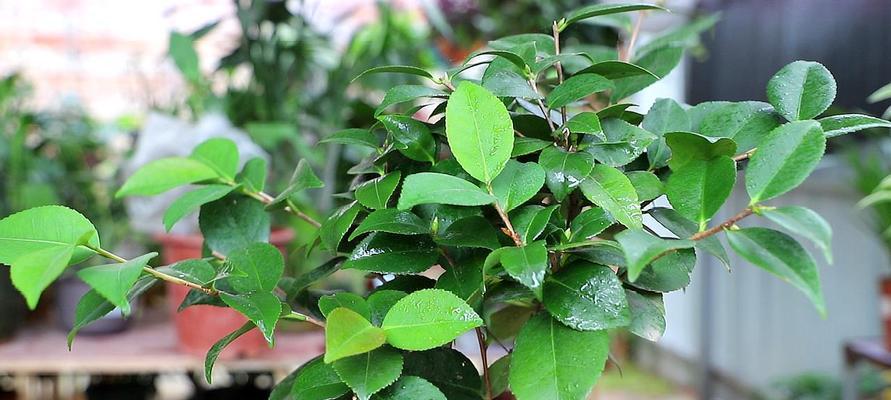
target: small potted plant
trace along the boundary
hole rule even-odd
[[[119,191],[119,195],[154,195],[185,184],[201,185],[176,204],[177,216],[198,210],[206,250],[202,257],[155,268],[154,253],[127,260],[105,250],[92,224],[73,209],[55,206],[31,209],[0,220],[0,262],[11,264],[14,283],[33,308],[45,287],[67,266],[98,254],[113,262],[81,271],[80,276],[95,289],[79,302],[75,331],[161,280],[190,288],[190,304],[211,303],[235,309],[250,320],[209,348],[205,366],[208,380],[216,358],[229,343],[248,332],[257,331],[272,345],[277,325],[291,320],[324,327],[326,352],[297,369],[277,385],[270,398],[489,399],[509,394],[521,400],[586,398],[606,365],[612,329],[625,329],[648,340],[657,340],[666,328],[662,294],[686,287],[698,257],[714,256],[729,261],[721,236],[746,261],[792,284],[826,314],[816,261],[791,233],[813,241],[828,251],[831,231],[820,215],[800,206],[773,207],[770,202],[800,185],[820,162],[828,138],[862,129],[862,116],[848,115],[816,119],[833,101],[836,89],[832,74],[817,62],[796,61],[782,68],[767,84],[767,102],[710,102],[686,108],[670,99],[660,100],[645,114],[632,111],[620,100],[661,79],[677,62],[688,39],[673,35],[621,53],[628,58],[595,61],[572,74],[562,69],[564,59],[587,56],[561,52],[560,32],[583,20],[643,10],[662,11],[652,4],[609,4],[586,6],[553,23],[552,32],[500,39],[466,62],[488,64],[481,80],[462,77],[462,69],[442,76],[411,66],[384,66],[365,73],[410,73],[428,80],[432,88],[394,86],[386,96],[375,126],[336,132],[327,141],[372,148],[374,154],[350,171],[356,176],[349,203],[317,222],[291,201],[297,193],[322,184],[306,163],[299,163],[288,187],[275,195],[265,192],[266,171],[249,162],[239,173],[237,148],[225,139],[205,142],[190,156],[156,161],[135,172]],[[319,234],[308,250],[329,254],[328,261],[301,275],[283,276],[283,255],[269,243],[269,213],[284,212],[316,222]],[[356,270],[384,281],[366,296],[342,291],[315,299],[307,288],[337,270]],[[712,221],[734,187],[739,169],[744,169],[749,204],[725,220]],[[414,107],[392,113],[389,106],[416,99],[444,99],[427,122],[413,119]],[[478,338],[483,371],[449,344],[467,332]],[[740,220],[772,220],[784,230],[736,226]],[[488,360],[487,346],[513,346],[503,358]],[[434,280],[421,275],[436,265],[444,271]],[[650,227],[657,223],[674,234],[661,237]],[[655,206],[654,200],[664,195],[671,207]]]

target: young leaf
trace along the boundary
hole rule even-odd
[[[270,217],[261,203],[248,197],[238,196],[228,196],[219,200],[203,205],[199,213],[199,226],[205,240],[205,246],[224,255],[257,242],[267,242],[270,234]]]
[[[448,291],[437,289],[428,289],[412,293],[402,299],[393,306],[385,317],[382,327],[386,333],[388,343],[400,349],[416,351],[430,349],[448,343],[466,331],[482,325],[482,320],[465,301]]]
[[[28,306],[31,310],[35,309],[41,294],[64,270],[68,265],[73,255],[75,246],[71,245],[46,245],[38,250],[30,252],[12,260],[10,277],[13,285],[25,298]]]
[[[268,172],[267,160],[259,157],[255,157],[246,162],[240,173],[236,177],[235,182],[244,186],[245,190],[255,193],[264,191]]]
[[[746,173],[746,188],[753,204],[777,197],[793,189],[803,182],[816,166],[822,157],[826,146],[826,139],[817,121],[797,121],[785,124],[773,130],[759,147],[750,160]]]
[[[553,89],[546,97],[546,103],[550,109],[558,109],[576,101],[580,100],[593,94],[612,89],[614,87],[611,81],[599,75],[591,73],[576,74]]]
[[[386,273],[400,274],[409,273],[421,273],[437,262],[439,255],[436,244],[427,236],[419,236],[409,237],[380,232],[374,232],[358,243],[341,268]]]
[[[669,240],[660,238],[652,235],[641,229],[629,229],[616,234],[615,238],[621,246],[625,254],[629,281],[634,282],[646,266],[664,253],[673,250],[689,248],[693,247],[694,241],[684,239],[678,240]]]
[[[251,330],[256,326],[251,322],[247,322],[234,331],[228,334],[215,343],[213,345],[208,351],[205,358],[204,366],[205,378],[208,383],[212,383],[212,375],[214,364],[223,350],[230,344]]]
[[[212,179],[219,177],[218,173],[212,168],[203,162],[190,158],[175,157],[161,159],[145,164],[129,177],[122,187],[116,192],[115,197],[120,198],[126,196],[147,196],[156,195],[177,187],[189,184]]]
[[[427,351],[419,352],[406,352],[403,372],[403,376],[416,376],[424,379],[436,386],[450,400],[480,400],[480,390],[482,383],[478,372],[475,366],[465,355],[458,351],[447,347],[438,347]]]
[[[323,399],[337,399],[349,392],[349,387],[343,382],[331,365],[324,363],[320,355],[303,365],[278,384],[270,395],[269,400]]]
[[[608,267],[589,263],[585,261],[580,261],[567,266],[548,278],[544,283],[544,305],[550,314],[565,325],[578,330],[588,331],[609,329],[628,325],[630,321],[628,305],[622,285],[615,273]]]
[[[549,189],[557,200],[561,201],[567,197],[588,175],[592,170],[594,162],[593,158],[590,153],[582,152],[568,152],[555,146],[550,146],[542,150],[539,159],[539,164],[545,170],[546,183]]]
[[[394,383],[377,394],[374,399],[385,400],[447,400],[444,394],[435,386],[426,380],[422,378],[414,376],[403,376]]]
[[[365,299],[355,294],[347,292],[339,292],[333,294],[322,296],[318,302],[319,309],[326,318],[333,310],[341,307],[349,309],[361,315],[367,319],[371,320],[371,310]]]
[[[355,196],[357,201],[364,206],[375,210],[387,208],[387,204],[400,181],[401,175],[400,171],[395,171],[384,176],[378,177],[364,183],[355,189]]]
[[[401,115],[382,115],[377,118],[391,135],[395,147],[404,155],[413,160],[435,164],[436,160],[436,143],[427,125],[420,121],[416,120],[409,116]]]
[[[238,149],[233,141],[225,138],[212,138],[203,142],[194,148],[190,157],[205,164],[214,170],[218,176],[228,181],[234,181],[238,166],[239,158]]]
[[[372,323],[378,326],[380,325],[392,306],[408,294],[402,291],[397,290],[381,289],[379,288],[366,298],[366,302],[369,308]],[[407,275],[403,277],[410,277],[413,275]],[[441,277],[440,279],[437,283],[441,281]]]
[[[604,367],[609,351],[609,337],[606,330],[594,331],[578,331],[565,326],[551,318],[547,312],[539,312],[536,316],[529,320],[522,329],[517,339],[511,356],[509,381],[511,390],[518,400],[575,400],[585,398],[598,379]]]
[[[545,171],[538,164],[531,162],[527,163],[523,163],[513,160],[509,160],[501,174],[492,182],[492,194],[496,197],[496,202],[506,213],[521,205],[533,197],[541,188],[545,182]]]
[[[500,262],[509,275],[533,291],[538,298],[542,299],[542,286],[545,275],[549,267],[548,258],[548,252],[544,241],[537,241],[529,244],[523,247],[509,247],[502,249],[500,256]]]
[[[494,202],[495,198],[470,182],[450,175],[426,172],[409,175],[405,178],[398,204],[398,209],[407,210],[419,204],[445,204],[467,206],[486,205]]]
[[[176,223],[184,217],[196,211],[203,205],[210,202],[218,200],[225,196],[234,190],[234,186],[213,184],[215,185],[206,185],[185,194],[172,203],[166,211],[163,217],[163,221],[165,226],[165,230],[169,232]]]
[[[366,129],[351,128],[335,132],[320,141],[320,143],[332,143],[354,145],[367,147],[372,149],[376,149],[380,146],[378,138],[373,133]]]
[[[267,292],[261,292],[244,295],[231,295],[227,293],[221,292],[220,297],[226,304],[240,313],[249,319],[259,328],[267,342],[272,346],[274,338],[273,334],[280,315],[282,305],[280,300],[274,294]]]
[[[368,400],[374,394],[395,382],[402,373],[403,363],[403,356],[397,351],[388,347],[382,347],[369,352],[338,360],[331,364],[340,377],[352,390],[359,400]]]
[[[281,252],[274,246],[268,243],[253,243],[247,246],[231,252],[225,261],[231,272],[226,280],[238,293],[270,292],[274,290],[284,270],[284,263]]]
[[[576,242],[589,239],[599,234],[611,225],[615,223],[615,219],[603,209],[598,207],[593,207],[584,211],[574,218],[571,223],[571,231],[570,242]]]
[[[121,310],[125,316],[130,314],[130,304],[127,295],[141,274],[148,261],[158,255],[157,253],[149,253],[123,263],[118,263],[95,266],[78,271],[77,275],[91,287]]]
[[[667,10],[656,5],[645,3],[621,3],[617,4],[607,3],[605,4],[599,4],[591,5],[575,10],[567,16],[565,22],[558,27],[560,31],[572,24],[590,18],[606,15],[646,10]]]
[[[330,250],[336,250],[346,233],[352,225],[359,213],[364,208],[357,202],[353,202],[338,209],[322,223],[319,229],[319,236],[324,247]]]
[[[659,340],[662,336],[666,327],[665,314],[665,310],[663,302],[663,295],[658,293],[639,292],[634,290],[625,290],[626,296],[630,310],[631,318],[631,322],[628,329],[632,333],[642,338],[655,342]]]
[[[705,115],[700,124],[699,131],[703,136],[729,138],[736,142],[739,152],[745,152],[758,146],[771,131],[780,125],[780,118],[771,105],[766,103],[753,101],[726,103],[716,106],[715,110]]]
[[[320,188],[324,187],[324,183],[316,176],[308,162],[301,158],[286,188],[266,206],[271,207],[290,199],[295,194],[306,189]]]
[[[785,206],[787,207],[769,208],[765,208],[759,209],[758,214],[770,220],[793,233],[800,235],[814,242],[822,250],[827,261],[832,263],[832,251],[831,247],[832,235],[832,231],[829,223],[818,214],[812,210],[804,207],[794,206]]]
[[[767,98],[780,114],[790,121],[805,120],[814,118],[826,110],[832,103],[836,95],[836,83],[830,72],[822,65],[816,62],[802,61],[795,61],[785,66],[770,79],[767,86]]]
[[[38,251],[47,247],[68,246],[78,246],[75,250],[71,260],[71,264],[83,261],[93,255],[93,251],[77,245],[88,245],[95,248],[100,246],[98,233],[92,223],[80,213],[67,207],[53,205],[31,208],[8,216],[0,220],[0,264],[14,265],[14,261],[30,253]]]
[[[803,292],[810,300],[821,315],[825,317],[826,312],[816,263],[808,252],[794,239],[783,233],[765,228],[748,228],[736,230],[727,230],[727,236],[731,247],[747,261],[779,277]]]
[[[396,234],[407,235],[425,234],[430,233],[430,226],[414,214],[408,211],[404,211],[393,209],[380,209],[369,214],[355,230],[350,235],[349,240],[352,240],[364,233],[373,232],[384,232]]]
[[[426,97],[446,97],[449,95],[442,90],[421,85],[400,85],[392,87],[388,90],[380,104],[375,110],[375,117],[379,116],[389,107],[393,105],[405,102],[413,101],[419,98]]]
[[[511,154],[514,139],[513,124],[505,106],[497,97],[484,88],[464,80],[449,98],[446,110],[446,130],[449,146],[459,164],[473,177],[485,183],[491,183],[503,169]]]
[[[594,166],[589,176],[581,184],[581,189],[586,198],[596,205],[606,210],[619,222],[629,228],[640,228],[642,224],[642,216],[636,191],[628,178],[620,170],[601,164]]]
[[[382,329],[374,326],[363,316],[347,308],[336,308],[328,314],[326,329],[326,349],[324,360],[326,364],[348,357],[369,352],[383,345],[386,340],[386,334]]]
[[[855,132],[866,129],[877,128],[891,128],[891,122],[882,119],[860,114],[845,114],[843,115],[837,115],[824,118],[818,120],[827,138],[839,136]]]

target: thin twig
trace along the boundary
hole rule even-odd
[[[694,241],[701,240],[714,235],[732,226],[741,220],[753,214],[753,208],[748,207],[719,224],[711,228],[693,235],[689,239]]]
[[[485,400],[492,400],[492,390],[490,378],[489,373],[489,368],[487,352],[487,348],[484,337],[482,329],[478,327],[479,328],[475,328],[477,338],[479,345],[482,360],[483,368],[483,375],[484,383],[486,391],[486,395]]]
[[[564,105],[560,109],[562,120],[564,139],[565,145],[568,151],[571,146],[569,138],[569,131],[565,127],[567,119],[567,111]],[[555,52],[555,57],[559,57],[560,53],[560,36],[557,21],[554,21],[552,27]],[[562,63],[558,60],[555,65],[558,77],[559,84],[563,84],[564,80],[564,73]]]
[[[636,21],[632,31],[631,37],[626,46],[624,50],[620,55],[622,61],[630,61],[633,51],[633,50],[641,29],[642,23],[646,15],[646,11],[641,11]]]
[[[299,208],[289,199],[285,201],[287,205],[284,209],[285,211],[290,213],[312,225],[317,228],[321,227],[321,223],[310,216],[299,210]],[[272,196],[264,192],[253,192],[245,191],[245,194],[267,205],[272,203],[275,200]]]
[[[756,148],[747,151],[736,156],[732,157],[733,160],[738,162],[749,158],[753,155],[756,150]]]
[[[512,239],[517,247],[523,247],[523,241],[522,241],[512,225],[507,215],[501,207],[496,202],[495,208],[499,216],[502,220],[506,227],[508,236]]]
[[[143,266],[143,271],[157,278],[168,282],[185,286],[198,290],[210,295],[216,295],[218,292],[214,289],[205,287],[164,273],[147,266]],[[115,261],[119,263],[125,263],[129,261],[126,259],[99,247],[86,246],[101,256]]]
[[[556,131],[556,127],[550,117],[549,109],[546,108],[541,98],[537,99],[537,103],[552,132]],[[535,79],[530,79],[529,82],[534,91],[540,95],[541,95],[536,82]]]

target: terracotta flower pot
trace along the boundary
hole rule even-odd
[[[191,306],[180,312],[176,310],[190,290],[186,287],[181,285],[167,284],[167,299],[174,322],[178,338],[178,346],[181,351],[202,356],[221,338],[242,326],[247,320],[244,316],[229,308],[201,305]],[[170,264],[187,259],[201,258],[203,239],[200,235],[179,235],[161,234],[154,238],[162,247],[164,262]],[[250,331],[229,345],[220,355],[220,359],[228,359],[250,357],[268,350],[268,346],[260,331],[255,329]],[[293,229],[274,229],[270,236],[270,242],[286,255],[286,246],[294,237]]]
[[[880,283],[880,309],[882,321],[884,342],[886,349],[891,350],[891,276],[886,276],[881,278]]]

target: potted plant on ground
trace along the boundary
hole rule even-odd
[[[379,110],[412,98],[444,99],[428,121],[415,120],[407,113],[381,113],[374,127],[336,132],[329,141],[371,147],[375,154],[350,171],[357,176],[349,203],[318,223],[318,238],[307,250],[329,253],[329,261],[300,276],[283,276],[283,258],[269,240],[269,212],[285,212],[314,222],[291,199],[299,192],[322,184],[305,162],[299,164],[287,189],[275,195],[264,192],[266,170],[249,163],[237,174],[238,151],[230,141],[210,140],[190,156],[156,161],[133,174],[118,193],[122,195],[152,195],[186,184],[200,184],[172,209],[177,216],[198,210],[206,249],[204,257],[152,268],[154,253],[127,260],[105,250],[90,222],[72,209],[54,206],[30,209],[0,220],[0,262],[11,264],[13,281],[33,308],[47,284],[67,266],[98,254],[114,262],[84,270],[79,275],[94,288],[78,305],[76,330],[162,280],[191,288],[187,305],[207,303],[234,308],[251,320],[216,343],[206,355],[207,378],[219,353],[237,337],[258,329],[271,345],[279,322],[302,321],[325,328],[326,353],[297,369],[275,387],[271,398],[490,399],[508,392],[519,399],[584,399],[595,384],[609,356],[610,329],[624,329],[650,340],[658,340],[665,328],[662,294],[686,287],[697,258],[712,255],[727,263],[727,252],[719,238],[726,237],[732,250],[754,265],[791,283],[826,314],[815,260],[789,233],[761,227],[737,227],[740,220],[764,218],[777,223],[786,231],[814,241],[829,253],[830,227],[814,211],[801,207],[772,207],[769,202],[795,188],[811,173],[823,155],[827,138],[861,129],[863,116],[845,115],[815,120],[833,101],[836,89],[832,75],[818,62],[796,61],[782,68],[767,84],[767,102],[710,102],[687,108],[669,99],[660,100],[644,115],[619,101],[659,79],[678,62],[686,38],[676,34],[624,53],[628,59],[596,62],[572,74],[562,69],[564,59],[586,55],[561,53],[560,33],[579,21],[641,10],[661,11],[651,4],[608,4],[585,7],[554,23],[551,35],[532,34],[495,40],[482,55],[492,56],[480,81],[461,77],[461,69],[442,76],[411,66],[385,66],[365,73],[412,73],[430,81],[429,90],[394,86]],[[364,271],[384,281],[366,297],[342,291],[313,300],[309,286],[339,269]],[[734,187],[739,169],[744,169],[750,203],[727,220],[711,221]],[[483,373],[449,343],[468,331],[478,338]],[[516,336],[508,356],[488,361],[486,348]],[[435,280],[418,275],[436,264],[445,271]],[[674,234],[660,237],[651,229],[656,222]],[[653,200],[664,195],[672,208],[656,206]]]

